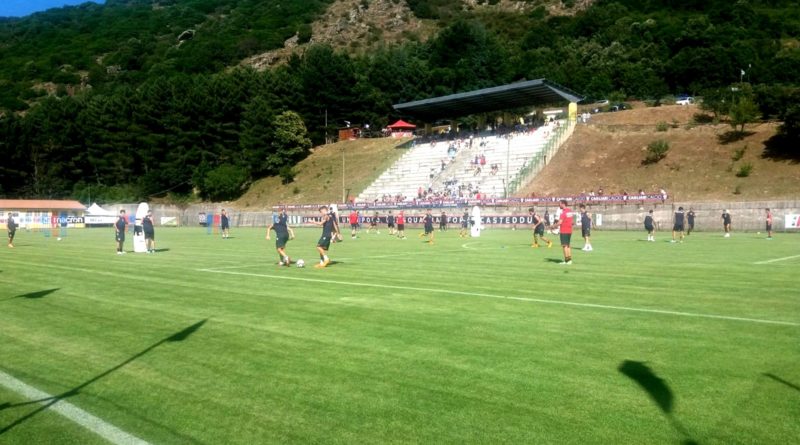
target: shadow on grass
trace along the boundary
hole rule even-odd
[[[1,300],[0,301],[8,301],[18,299],[39,299],[59,290],[61,288],[55,288],[39,291],[23,294]]]
[[[154,250],[156,253],[161,252],[167,252],[171,250],[168,248],[162,248],[160,249],[154,249]]]
[[[559,264],[563,262],[563,259],[557,258],[545,258],[544,260],[545,262],[554,263],[559,263]]]
[[[699,443],[694,440],[686,429],[674,416],[672,412],[675,398],[672,391],[666,381],[655,374],[645,363],[636,361],[626,360],[618,366],[618,371],[638,384],[647,394],[667,418],[670,423],[684,438],[681,444],[688,445],[696,445]]]
[[[800,386],[797,385],[793,383],[787,381],[773,374],[769,373],[763,373],[762,375],[782,384],[788,386],[788,387],[800,392]]]
[[[756,134],[751,131],[745,131],[731,130],[723,133],[717,136],[719,143],[724,145],[728,144],[742,140],[746,137]]]
[[[180,342],[185,340],[204,325],[208,319],[204,319],[186,328],[160,340],[132,356],[124,361],[89,379],[77,386],[57,395],[42,399],[13,404],[9,403],[0,404],[0,411],[35,404],[39,404],[43,405],[32,411],[22,416],[0,429],[0,436],[33,417],[58,402],[78,394],[83,389],[95,382],[106,377],[165,343],[172,342]]]
[[[780,133],[773,136],[765,142],[765,148],[762,155],[762,158],[780,161],[788,161],[793,164],[800,163],[800,141],[787,135],[781,134]]]

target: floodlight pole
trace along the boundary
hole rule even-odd
[[[506,167],[505,190],[505,198],[509,198],[509,179],[510,165],[509,167],[510,161],[510,143],[511,139],[510,134],[506,135],[507,143],[507,158]]]
[[[345,187],[345,174],[346,176],[345,167],[345,146],[346,145],[342,144],[341,152],[342,156],[342,201],[343,203],[347,203],[347,199]]]

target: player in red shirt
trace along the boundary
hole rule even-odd
[[[402,239],[406,238],[404,234],[405,219],[403,210],[401,210],[398,215],[396,219],[397,227],[397,236]]]
[[[572,232],[573,216],[571,209],[568,208],[566,199],[559,202],[559,207],[561,211],[559,218],[553,224],[559,226],[560,235],[560,239],[564,255],[564,261],[560,264],[565,264],[567,265],[572,264],[571,249],[570,244]]]
[[[766,208],[766,223],[767,239],[772,239],[772,232],[773,216],[771,211],[770,208]]]
[[[354,239],[356,238],[358,230],[358,215],[357,211],[354,209],[350,211],[349,217],[349,221],[351,228],[351,238]]]

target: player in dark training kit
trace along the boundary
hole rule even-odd
[[[581,249],[584,251],[592,251],[593,249],[591,243],[591,232],[592,222],[591,217],[588,213],[584,204],[579,205],[580,212],[582,236],[585,241],[584,247]]]
[[[289,227],[287,222],[288,218],[285,208],[282,208],[273,223],[267,229],[266,236],[266,240],[270,240],[270,234],[271,230],[275,230],[276,234],[276,249],[279,256],[279,266],[291,266],[291,260],[285,250],[288,240],[294,239],[294,231]]]
[[[691,234],[691,233],[694,229],[695,221],[695,214],[692,208],[690,208],[686,216],[687,218],[687,236]]]
[[[395,233],[395,218],[391,211],[392,210],[388,211],[387,220],[387,227],[389,231],[389,235],[394,235]]]
[[[724,231],[724,237],[728,239],[731,235],[731,216],[727,209],[723,211],[721,217],[723,221]]]
[[[419,235],[420,238],[427,236],[429,245],[434,243],[434,234],[433,221],[433,217],[431,213],[431,209],[426,209],[426,213],[423,218],[424,232]]]
[[[228,217],[225,209],[221,209],[220,223],[220,227],[222,234],[222,238],[226,240],[229,236],[229,219]]]
[[[466,238],[468,235],[469,218],[469,214],[467,210],[465,210],[461,218],[461,229],[459,235],[462,238]]]
[[[115,223],[115,237],[117,244],[117,254],[120,255],[125,253],[123,249],[125,238],[125,234],[128,224],[125,210],[120,210],[118,219]]]
[[[143,232],[145,239],[147,253],[155,253],[154,225],[152,217],[152,211],[148,210],[147,214],[145,216],[142,221]]]
[[[8,248],[14,248],[13,243],[17,226],[17,225],[13,217],[13,214],[9,212],[7,220],[8,242]]]
[[[327,254],[333,236],[336,235],[336,229],[335,222],[332,215],[328,210],[328,207],[323,206],[318,209],[321,215],[320,221],[316,223],[322,227],[322,235],[318,241],[317,247],[320,257],[320,263],[314,266],[316,268],[322,268],[326,267],[330,264],[330,260]]]
[[[446,231],[447,229],[447,216],[444,210],[441,214],[439,224],[439,230],[442,231]]]
[[[684,238],[685,222],[685,215],[683,207],[679,207],[674,216],[674,222],[672,234],[672,238],[671,242],[674,243],[676,242],[676,234],[680,234],[680,242],[682,243]]]
[[[536,214],[535,210],[532,206],[529,210],[529,213],[532,218],[533,228],[533,244],[530,246],[536,248],[540,247],[538,240],[540,239],[545,242],[548,248],[552,247],[552,241],[551,241],[544,237],[545,229],[545,222],[543,218]]]
[[[644,229],[648,232],[648,236],[647,241],[653,242],[655,241],[654,236],[655,227],[655,223],[653,215],[653,210],[649,210],[648,214],[644,220]]]

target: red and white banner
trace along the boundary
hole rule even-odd
[[[787,214],[789,215],[785,215],[785,228],[788,229],[800,229],[800,214]]]

